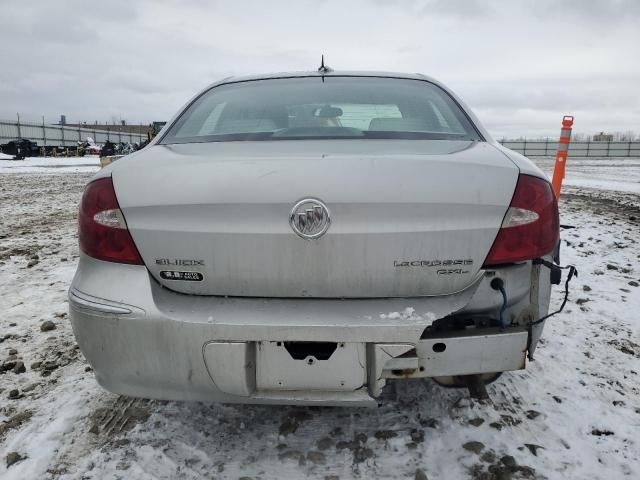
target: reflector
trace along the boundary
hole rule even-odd
[[[126,229],[126,224],[124,221],[124,217],[119,209],[112,209],[101,212],[94,215],[94,221],[102,225],[113,228],[117,228]]]
[[[524,225],[535,221],[540,217],[537,213],[533,211],[515,207],[510,207],[507,212],[503,220],[501,228],[507,228],[516,226],[520,225]]]

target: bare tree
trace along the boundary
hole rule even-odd
[[[621,140],[626,141],[633,141],[636,137],[636,133],[631,130],[627,130],[629,131],[625,131],[621,136]]]

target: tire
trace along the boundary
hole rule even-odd
[[[467,383],[459,376],[445,376],[441,377],[432,377],[432,380],[442,387],[449,388],[467,388]],[[503,372],[494,372],[482,374],[482,379],[486,385],[494,382],[501,376]]]

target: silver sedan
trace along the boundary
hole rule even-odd
[[[551,282],[548,267],[559,242],[558,205],[547,178],[529,160],[497,144],[461,100],[441,83],[422,75],[321,71],[226,79],[207,88],[188,102],[147,147],[102,169],[85,189],[79,216],[80,263],[68,295],[75,337],[104,389],[125,395],[162,399],[254,403],[373,405],[388,379],[431,377],[444,385],[476,385],[494,379],[500,372],[524,368],[539,339],[549,305]]]

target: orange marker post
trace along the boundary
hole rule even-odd
[[[553,190],[557,198],[559,198],[562,184],[565,177],[565,168],[571,136],[572,127],[574,119],[574,116],[563,116],[562,125],[558,148],[556,156],[552,182]]]

